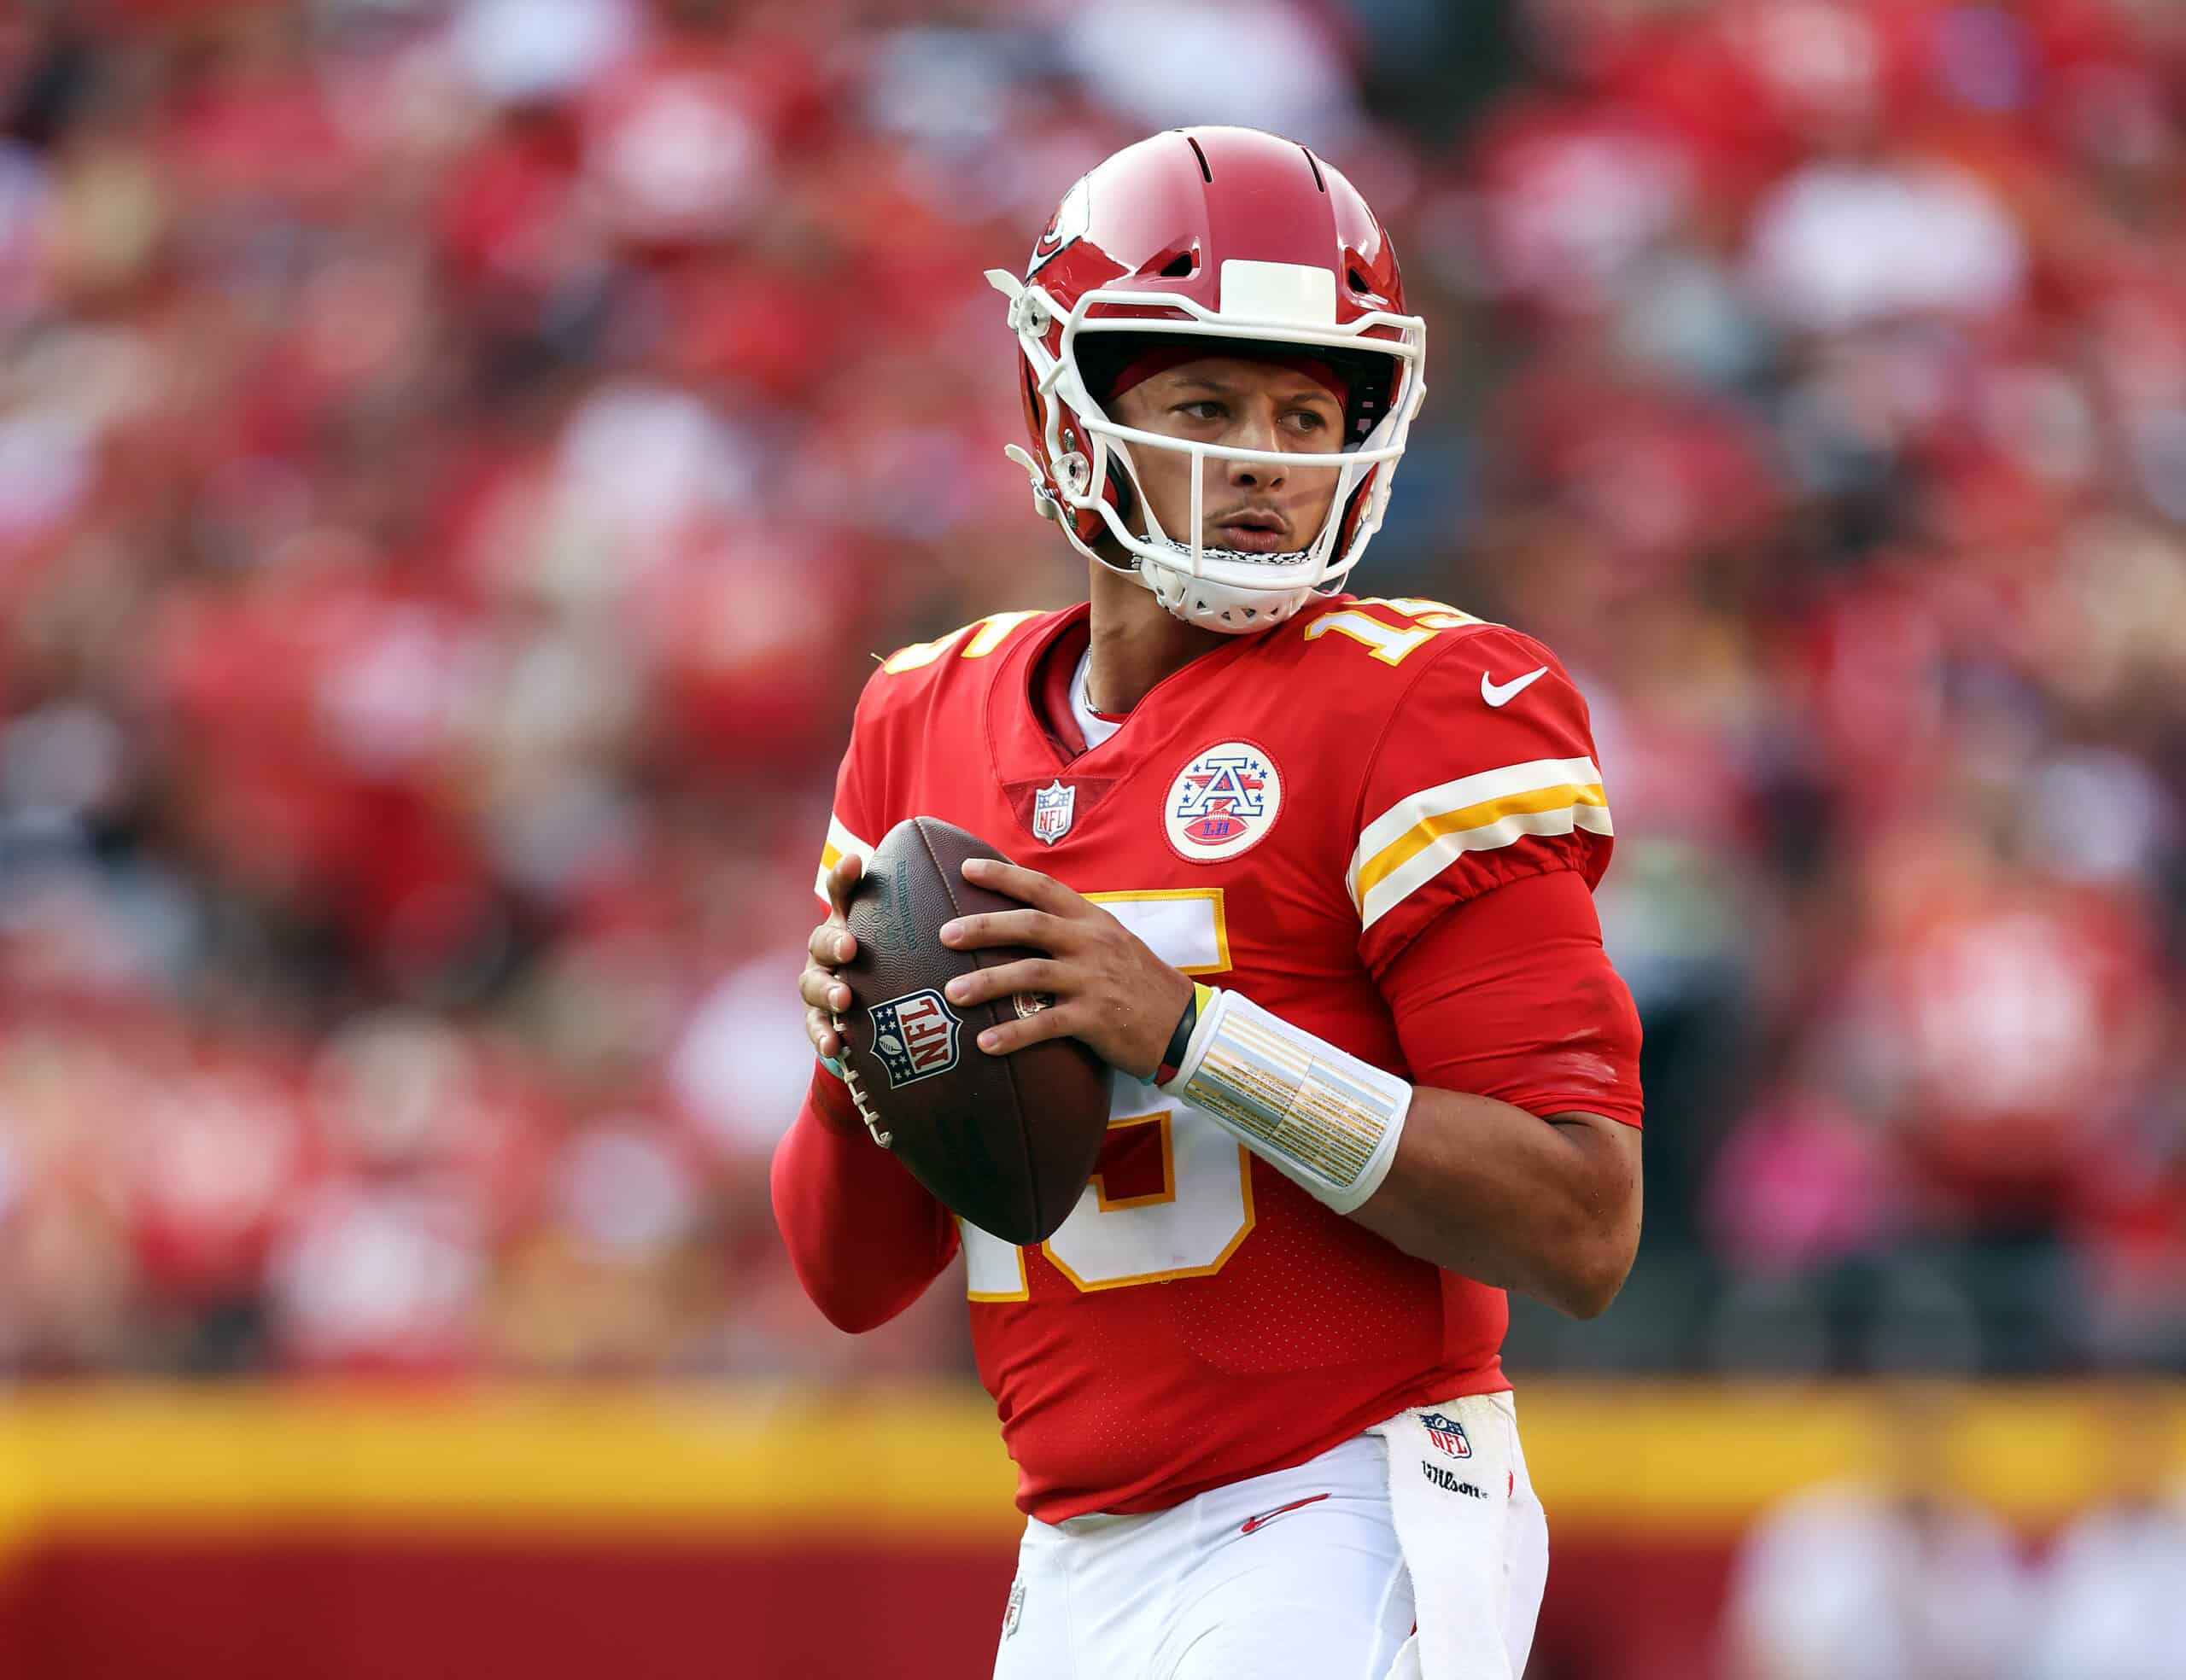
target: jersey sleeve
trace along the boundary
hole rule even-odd
[[[824,909],[830,907],[827,890],[827,876],[844,855],[852,854],[868,859],[886,828],[880,801],[885,787],[880,772],[875,729],[872,720],[873,683],[880,680],[879,674],[868,682],[854,718],[850,738],[839,768],[833,805],[815,881],[815,890]]]
[[[961,1240],[955,1220],[892,1154],[874,1144],[839,1079],[818,1066],[800,1113],[778,1145],[771,1164],[770,1193],[777,1223],[800,1284],[831,1323],[850,1333],[862,1333],[889,1321],[918,1298],[953,1258]]]
[[[1385,720],[1366,767],[1346,883],[1360,919],[1360,956],[1377,980],[1420,933],[1446,911],[1515,880],[1559,871],[1573,872],[1591,891],[1607,866],[1614,833],[1584,699],[1556,656],[1530,636],[1491,625],[1441,648]]]
[[[773,1157],[770,1185],[776,1219],[795,1270],[808,1295],[836,1327],[858,1333],[886,1322],[918,1298],[956,1252],[960,1237],[949,1211],[891,1153],[874,1144],[839,1074],[816,1060],[808,1096]],[[875,840],[886,831],[886,721],[874,687],[887,673],[886,668],[871,680],[861,697],[841,767],[815,885],[822,906],[827,908],[827,874],[845,854],[870,857]]]
[[[1640,1071],[1641,1027],[1633,999],[1604,951],[1592,899],[1579,872],[1560,868],[1523,878],[1447,909],[1394,960],[1381,981],[1412,1077],[1424,1085],[1498,1099],[1540,1117],[1584,1111],[1639,1128],[1645,1111]]]

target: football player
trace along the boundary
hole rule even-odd
[[[1604,953],[1590,894],[1609,860],[1612,830],[1583,700],[1553,655],[1527,635],[1429,600],[1359,598],[1342,587],[1379,524],[1422,394],[1423,341],[1387,235],[1346,177],[1302,146],[1252,130],[1167,132],[1119,152],[1070,190],[1020,277],[995,271],[1018,347],[1034,502],[1090,565],[1090,602],[1057,613],[1003,612],[887,659],[859,702],[817,884],[829,907],[799,983],[821,1067],[773,1165],[776,1215],[805,1289],[839,1327],[862,1332],[900,1312],[962,1249],[978,1360],[1016,1465],[1027,1523],[997,1657],[998,1677],[1511,1677],[1523,1671],[1546,1567],[1546,1540],[1499,1356],[1512,1287],[1582,1317],[1604,1310],[1631,1265],[1640,1219],[1637,1015]],[[1074,1034],[1113,1067],[1110,1138],[1094,1181],[1048,1242],[1020,1249],[955,1218],[870,1138],[836,1071],[846,897],[873,840],[917,813],[953,821],[1039,866],[967,863],[966,877],[1026,907],[945,925],[952,946],[1019,945],[1043,954],[950,982],[955,1001],[1044,991],[1054,1006],[981,1035],[991,1053]]]

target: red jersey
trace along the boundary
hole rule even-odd
[[[1088,609],[1001,615],[889,658],[865,689],[842,773],[822,871],[915,814],[952,821],[1102,904],[1167,961],[1403,1077],[1445,1046],[1402,1031],[1406,992],[1447,995],[1447,959],[1420,975],[1406,953],[1437,919],[1507,882],[1560,874],[1579,901],[1599,963],[1599,932],[1584,898],[1609,861],[1611,828],[1582,699],[1555,658],[1532,639],[1430,602],[1335,597],[1261,635],[1234,639],[1195,659],[1150,690],[1110,738],[1084,753],[1039,697],[1086,642]],[[1020,1473],[1020,1505],[1041,1519],[1161,1508],[1215,1485],[1301,1462],[1406,1407],[1508,1387],[1498,1356],[1508,1316],[1504,1293],[1411,1256],[1315,1200],[1199,1111],[1117,1071],[1108,1145],[1078,1205],[1045,1244],[1020,1249],[944,1214],[898,1244],[928,1280],[961,1243],[979,1365]],[[1498,975],[1493,1044],[1460,1059],[1471,1090],[1546,1114],[1583,1109],[1638,1124],[1637,1033],[1628,996],[1602,962],[1583,988],[1541,1000]]]

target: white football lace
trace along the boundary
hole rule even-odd
[[[868,1101],[865,1093],[864,1082],[849,1053],[850,1041],[846,1021],[839,1014],[833,1017],[833,1027],[843,1042],[845,1053],[840,1058],[845,1082],[856,1109],[876,1144],[886,1149],[891,1146],[892,1132],[883,1129],[880,1115]]]

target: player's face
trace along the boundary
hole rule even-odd
[[[1116,418],[1125,424],[1189,441],[1273,452],[1330,453],[1341,446],[1343,417],[1341,405],[1330,391],[1307,376],[1270,362],[1213,355],[1160,372],[1124,391],[1112,406]],[[1201,540],[1204,546],[1261,553],[1295,552],[1312,544],[1328,515],[1341,469],[1332,467],[1303,468],[1208,458],[1199,468],[1204,478]],[[1146,500],[1166,534],[1185,541],[1190,517],[1192,457],[1176,451],[1142,447],[1132,453]]]

